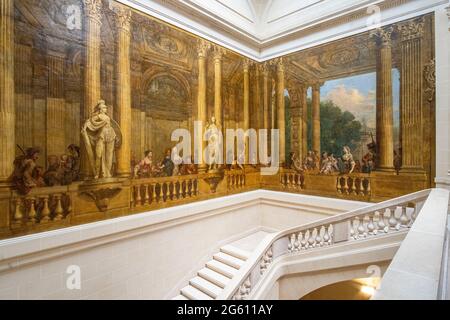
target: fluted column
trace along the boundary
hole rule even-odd
[[[244,98],[243,96],[244,103],[243,110],[244,116],[243,127],[244,131],[247,131],[250,127],[250,85],[249,74],[250,60],[246,59],[245,59],[243,63],[243,76]],[[245,148],[246,146],[245,159],[245,164],[249,163],[248,162],[248,155],[249,150],[248,145],[248,139],[246,139]]]
[[[101,69],[100,49],[101,41],[100,37],[101,33],[101,18],[102,4],[101,0],[83,0],[86,17],[85,21],[86,25],[85,29],[87,34],[85,35],[86,41],[85,63],[84,70],[84,103],[82,115],[82,122],[89,118],[90,115],[101,96],[101,89],[100,85],[101,77],[100,73]],[[85,149],[86,145],[82,142],[81,163],[81,176],[85,178],[92,176],[92,169],[89,165],[89,161]]]
[[[15,124],[14,89],[14,0],[2,0],[0,4],[0,181],[6,181],[8,177],[12,174],[15,155]]]
[[[393,135],[393,107],[392,84],[392,45],[391,40],[392,28],[378,29],[371,34],[376,38],[378,46],[377,63],[377,100],[376,121],[377,149],[378,147],[377,156],[378,162],[377,167],[382,170],[387,170],[389,171],[393,169],[393,154],[394,150]]]
[[[317,83],[312,86],[312,148],[319,156],[321,153],[321,133],[320,112],[320,90],[321,84]]]
[[[284,63],[282,58],[279,58],[277,64],[277,101],[278,115],[277,120],[279,132],[280,139],[279,144],[279,156],[280,166],[284,165],[285,161],[285,140],[286,142],[285,134],[286,130],[285,113],[285,68]]]
[[[424,30],[424,23],[422,19],[419,21],[410,21],[400,26],[401,44],[401,82],[400,97],[401,105],[400,110],[402,157],[402,170],[419,170],[423,168],[423,152],[420,151],[420,146],[422,142],[422,112],[423,90],[423,80],[422,72],[423,68],[422,57],[422,38]]]
[[[214,63],[214,94],[215,92],[214,101],[214,115],[216,119],[216,123],[219,128],[222,128],[223,124],[223,120],[222,113],[223,115],[222,104],[222,59],[224,52],[223,48],[218,47],[214,47],[214,58],[213,56]]]
[[[210,45],[206,42],[202,40],[199,40],[198,47],[198,87],[197,110],[197,121],[201,121],[203,126],[205,126],[207,122],[207,109],[206,86],[206,80],[207,76],[206,71],[206,58]],[[206,144],[203,140],[203,132],[199,132],[197,136],[197,145],[201,154]],[[203,159],[203,155],[199,155],[198,159],[200,172],[205,172],[207,167]]]
[[[131,73],[130,50],[131,28],[131,10],[120,4],[114,4],[114,12],[116,13],[117,31],[117,39],[118,43],[117,50],[117,109],[118,121],[122,134],[122,143],[120,148],[117,153],[117,175],[120,177],[129,177],[131,174],[131,125]],[[141,145],[144,140],[141,136]],[[141,113],[138,118],[141,119]],[[135,156],[141,156],[141,154]]]
[[[48,89],[46,113],[46,147],[47,155],[57,155],[64,154],[66,149],[65,132],[65,114],[66,116],[64,93],[64,67],[66,59],[66,55],[64,52],[52,51],[48,51],[47,54],[48,80]],[[64,48],[60,48],[60,51],[64,51]]]
[[[264,129],[269,129],[269,97],[270,93],[269,88],[269,67],[267,63],[264,63],[263,68],[263,121]]]
[[[308,133],[308,126],[307,122],[308,116],[308,107],[307,100],[308,88],[305,84],[301,89],[301,103],[302,107],[301,111],[302,131],[301,145],[302,153],[303,157],[306,156],[308,147],[307,137]]]

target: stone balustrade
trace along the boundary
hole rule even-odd
[[[132,180],[131,195],[131,206],[132,208],[144,206],[151,206],[160,203],[166,203],[186,199],[191,199],[196,198],[199,194],[199,184],[197,175],[188,175],[186,176],[158,177],[152,178]]]
[[[430,190],[422,191],[351,211],[281,232],[263,241],[229,284],[218,299],[244,299],[251,298],[252,290],[256,287],[267,272],[275,259],[282,256],[333,245],[350,241],[357,241],[386,234],[407,231],[411,228],[423,205],[430,195]],[[251,288],[246,288],[244,283],[251,278]],[[245,294],[242,292],[245,286]]]
[[[50,187],[38,188],[31,190],[31,192],[25,196],[23,196],[15,193],[11,200],[11,207],[12,211],[11,224],[11,228],[20,228],[24,226],[29,226],[67,219],[72,211],[72,196],[67,187],[65,186],[60,186],[58,187]]]

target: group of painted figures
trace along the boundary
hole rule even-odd
[[[307,156],[302,160],[297,157],[295,153],[291,152],[288,165],[288,168],[296,170],[298,172],[317,172],[321,174],[332,174],[337,173],[341,174],[362,173],[371,173],[376,167],[376,143],[373,141],[367,145],[369,151],[362,157],[361,161],[355,160],[348,145],[343,147],[343,153],[342,157],[336,157],[331,153],[323,152],[321,157],[319,158],[318,153],[312,150],[308,151]],[[399,152],[394,151],[394,166],[397,172],[401,166],[401,160]]]
[[[75,181],[79,180],[80,176],[80,148],[72,143],[67,149],[67,153],[60,156],[52,155],[48,156],[48,165],[46,170],[37,163],[41,153],[40,149],[35,147],[27,148],[22,155],[16,157],[14,164],[14,171],[11,177],[11,181],[16,190],[22,194],[28,194],[32,189],[36,187],[55,186],[68,185]]]

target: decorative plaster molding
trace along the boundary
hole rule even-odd
[[[374,27],[367,24],[369,15],[366,11],[367,7],[375,3],[381,8],[381,27],[434,11],[449,1],[445,0],[397,0],[380,2],[368,0],[363,2],[359,1],[345,0],[336,9],[336,2],[333,0],[334,10],[329,9],[328,14],[322,13],[321,17],[304,24],[304,19],[299,18],[298,14],[306,14],[301,10],[291,14],[282,15],[275,23],[266,26],[256,25],[256,29],[265,31],[257,33],[249,27],[239,23],[223,14],[219,15],[214,15],[197,4],[193,5],[194,0],[116,0],[134,8],[192,33],[259,62],[265,61],[274,58],[367,31]],[[224,8],[223,4],[216,1],[217,8]],[[324,6],[318,5],[313,8],[323,10]],[[268,32],[271,28],[275,31]]]

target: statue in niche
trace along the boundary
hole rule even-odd
[[[40,153],[40,149],[34,147],[28,148],[24,151],[19,147],[22,151],[24,155],[17,156],[14,161],[14,171],[12,175],[11,180],[15,189],[21,194],[25,195],[29,193],[32,189],[36,187],[43,186],[42,179],[42,168],[36,165],[36,163],[39,158]]]
[[[108,108],[106,105],[104,100],[100,100],[95,107],[91,116],[84,124],[81,132],[86,148],[90,164],[94,172],[94,179],[105,178],[109,178],[113,177],[112,170],[115,148],[120,147],[121,137],[121,132],[117,123],[107,115]]]
[[[354,172],[356,165],[356,163],[354,159],[350,149],[348,146],[344,146],[343,148],[343,152],[342,159],[344,166],[343,170],[341,170],[341,173],[345,173],[343,172],[350,174]]]
[[[216,124],[216,118],[213,116],[211,119],[211,123],[207,123],[206,129],[208,133],[208,153],[209,171],[218,169],[219,161],[219,156],[218,152],[220,149],[220,139],[219,130]]]

